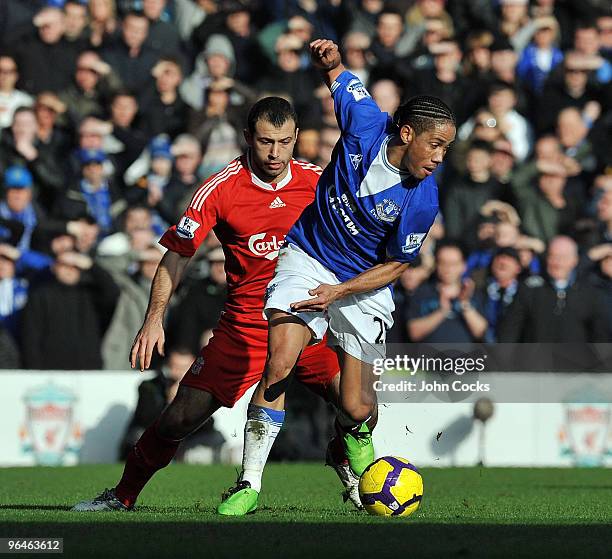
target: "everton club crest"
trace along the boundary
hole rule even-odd
[[[400,208],[398,204],[392,200],[388,199],[384,199],[382,202],[377,204],[375,210],[377,218],[382,221],[390,223],[395,221],[399,214]]]

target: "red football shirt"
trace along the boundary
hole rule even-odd
[[[248,156],[244,155],[230,162],[227,167],[204,182],[193,196],[189,206],[177,224],[169,228],[160,240],[163,246],[183,256],[192,256],[212,228],[222,244],[226,259],[225,265],[228,287],[228,295],[223,318],[238,322],[261,322],[262,326],[266,326],[262,313],[265,288],[273,275],[279,248],[283,245],[286,234],[305,208],[313,201],[317,182],[322,171],[320,167],[309,163],[292,159],[286,177],[275,185],[265,183],[252,172]]]

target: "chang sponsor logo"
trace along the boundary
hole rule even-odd
[[[348,92],[352,94],[355,100],[358,101],[370,97],[369,93],[363,84],[359,79],[352,79],[348,84],[346,88]]]
[[[354,204],[349,200],[347,195],[344,192],[341,197],[335,196],[334,187],[332,184],[327,190],[330,206],[334,212],[340,216],[345,226],[351,235],[354,236],[358,235],[360,232],[357,226],[349,215],[345,209],[345,207],[349,208],[353,213],[355,210]]]

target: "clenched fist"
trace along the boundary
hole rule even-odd
[[[318,39],[311,42],[310,45],[311,55],[314,65],[321,70],[328,71],[332,70],[341,64],[341,59],[338,46],[333,41],[326,39]]]

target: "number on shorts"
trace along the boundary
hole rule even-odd
[[[385,339],[385,326],[382,319],[379,317],[374,317],[374,321],[379,324],[380,328],[380,331],[375,341],[376,344],[384,343]]]

